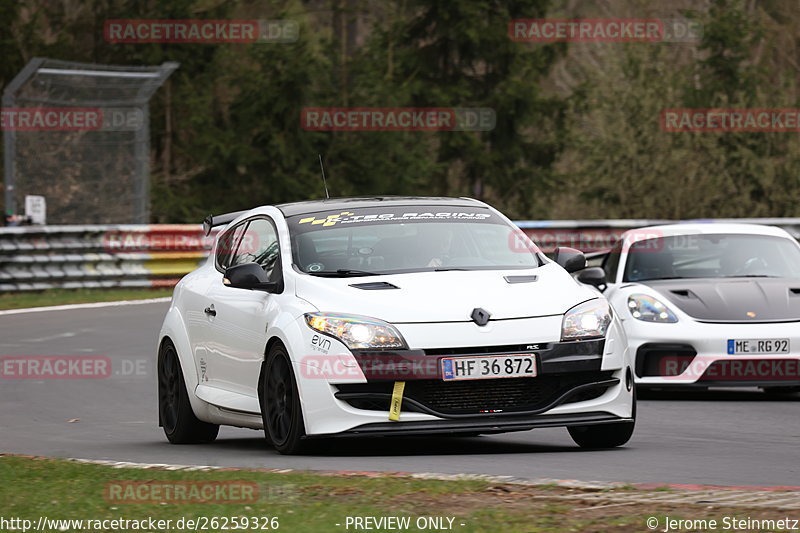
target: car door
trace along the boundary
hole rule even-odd
[[[230,261],[234,250],[242,238],[247,223],[240,223],[224,231],[218,238],[212,251],[213,257],[213,266],[184,279],[182,283],[182,294],[183,312],[198,377],[200,385],[207,384],[208,346],[212,339],[209,327],[210,314],[214,311],[209,306],[207,295],[210,284],[216,280],[220,273]]]
[[[277,313],[277,303],[275,295],[263,291],[234,288],[224,284],[224,267],[254,262],[262,266],[270,280],[278,280],[282,276],[277,232],[273,220],[266,216],[258,216],[247,221],[247,225],[226,265],[220,265],[218,275],[211,281],[206,296],[208,306],[213,306],[213,313],[208,316],[207,371],[207,385],[248,396],[257,400],[258,378],[266,344],[266,331],[270,318]]]

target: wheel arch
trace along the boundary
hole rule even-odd
[[[279,336],[273,335],[267,342],[264,350],[262,362],[266,362],[266,358],[273,346],[277,344],[281,345],[288,351],[286,344]]]
[[[263,388],[261,385],[263,378],[263,374],[265,370],[267,357],[270,351],[275,345],[280,344],[288,352],[285,342],[277,335],[272,335],[267,342],[262,357],[259,373],[258,384],[259,384],[257,388],[259,401],[259,405],[263,405]]]

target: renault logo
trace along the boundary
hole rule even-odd
[[[479,326],[485,326],[489,321],[490,316],[491,316],[489,312],[482,308],[474,308],[471,314],[471,320]]]

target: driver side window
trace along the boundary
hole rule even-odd
[[[273,274],[279,266],[279,247],[276,229],[270,220],[265,218],[257,218],[250,221],[231,261],[231,266],[254,262],[258,264],[263,268],[269,279],[274,279]]]
[[[216,259],[217,269],[224,272],[227,267],[232,264],[232,260],[234,257],[234,251],[240,243],[246,227],[248,223],[242,223],[226,231],[218,240],[216,248]]]

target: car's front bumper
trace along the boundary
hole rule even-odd
[[[800,323],[754,323],[746,324],[707,323],[685,320],[672,324],[654,324],[628,319],[624,323],[629,341],[630,353],[634,360],[635,382],[641,387],[741,387],[800,386]],[[727,353],[728,341],[734,339],[788,339],[790,349],[788,354],[731,354]]]
[[[337,364],[347,375],[323,376],[303,366],[303,360],[294,362],[303,406],[306,432],[309,436],[417,433],[482,433],[518,431],[541,427],[597,424],[630,420],[633,412],[632,380],[626,343],[621,341],[616,323],[605,340],[563,343],[538,341],[533,334],[531,342],[511,345],[414,350],[374,353],[357,353]],[[535,353],[538,369],[536,378],[504,378],[446,382],[441,380],[440,363],[441,357]],[[389,421],[389,407],[395,381],[405,381],[400,421]],[[380,357],[392,362],[380,368],[391,368],[390,374],[380,373],[365,364]],[[423,374],[405,373],[404,368],[412,368],[421,360],[429,364],[421,366]],[[515,328],[515,336],[499,336],[494,338],[520,339],[519,328]],[[447,329],[447,325],[437,325],[438,329]]]

